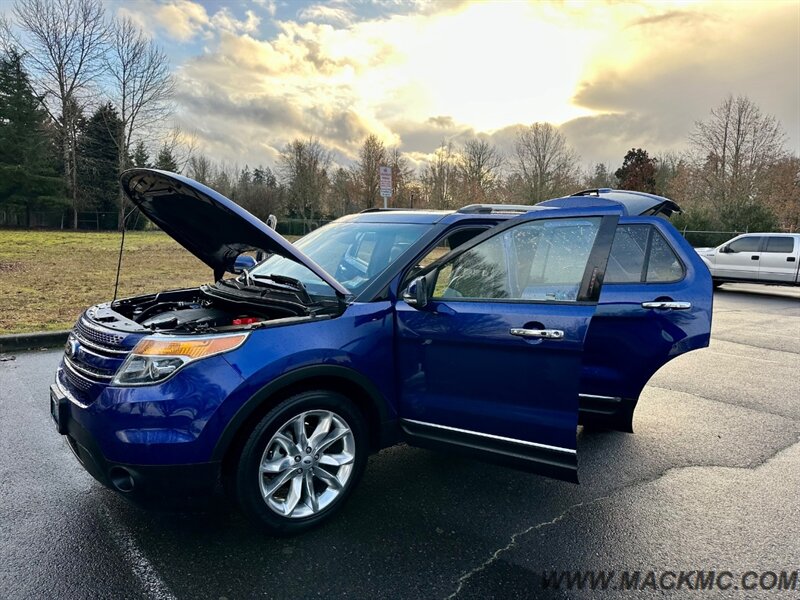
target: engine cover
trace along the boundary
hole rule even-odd
[[[222,326],[230,324],[231,316],[227,311],[211,307],[199,307],[193,308],[180,308],[166,311],[142,321],[140,325],[156,330],[181,328],[190,324],[196,326]]]

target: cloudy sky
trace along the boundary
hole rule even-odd
[[[278,0],[243,2],[175,0],[108,1],[110,10],[134,18],[153,35],[171,57],[178,82],[176,119],[185,130],[195,130],[201,147],[213,158],[239,164],[273,164],[278,151],[292,138],[314,136],[336,150],[341,162],[355,155],[363,136],[374,132],[388,145],[398,145],[420,162],[444,140],[458,141],[470,135],[486,136],[508,149],[518,126],[546,120],[560,126],[585,163],[604,162],[618,166],[626,150],[636,145],[654,153],[684,147],[691,126],[729,93],[747,95],[783,123],[792,152],[800,153],[800,2],[598,2],[440,2],[388,0],[337,0],[325,3]]]

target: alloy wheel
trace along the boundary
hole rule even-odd
[[[281,516],[289,518],[302,518],[316,514],[328,507],[345,490],[352,473],[355,459],[355,438],[347,422],[336,413],[326,410],[313,410],[304,412],[289,420],[275,432],[266,446],[259,463],[259,484],[263,500],[271,510]]]

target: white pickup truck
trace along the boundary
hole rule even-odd
[[[800,285],[800,233],[791,234],[781,233],[748,233],[734,238],[715,248],[696,248],[697,252],[709,268],[715,287],[725,282],[739,282],[760,283],[772,285]]]

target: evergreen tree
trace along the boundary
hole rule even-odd
[[[141,168],[146,168],[150,166],[149,161],[149,154],[143,141],[139,140],[136,145],[133,154],[131,158],[131,162],[134,167]]]
[[[611,173],[606,165],[602,163],[598,163],[594,165],[592,174],[587,179],[585,186],[590,189],[611,188],[615,188],[615,176]]]
[[[165,143],[161,148],[158,154],[154,167],[161,170],[172,172],[178,172],[178,165],[171,148]]]
[[[269,167],[260,166],[253,170],[253,182],[255,185],[262,186],[273,189],[278,185],[276,177]]]
[[[117,110],[110,102],[100,106],[86,123],[79,140],[78,183],[85,206],[103,214],[98,220],[98,226],[102,228],[114,228],[117,220],[117,202],[119,186],[118,179],[118,152],[117,143],[122,125]]]
[[[27,225],[31,226],[31,211],[47,207],[58,206],[63,202],[63,183],[55,170],[55,152],[51,124],[39,98],[33,93],[28,76],[22,65],[20,54],[13,47],[4,56],[0,56],[0,206],[16,206],[25,211]]]

